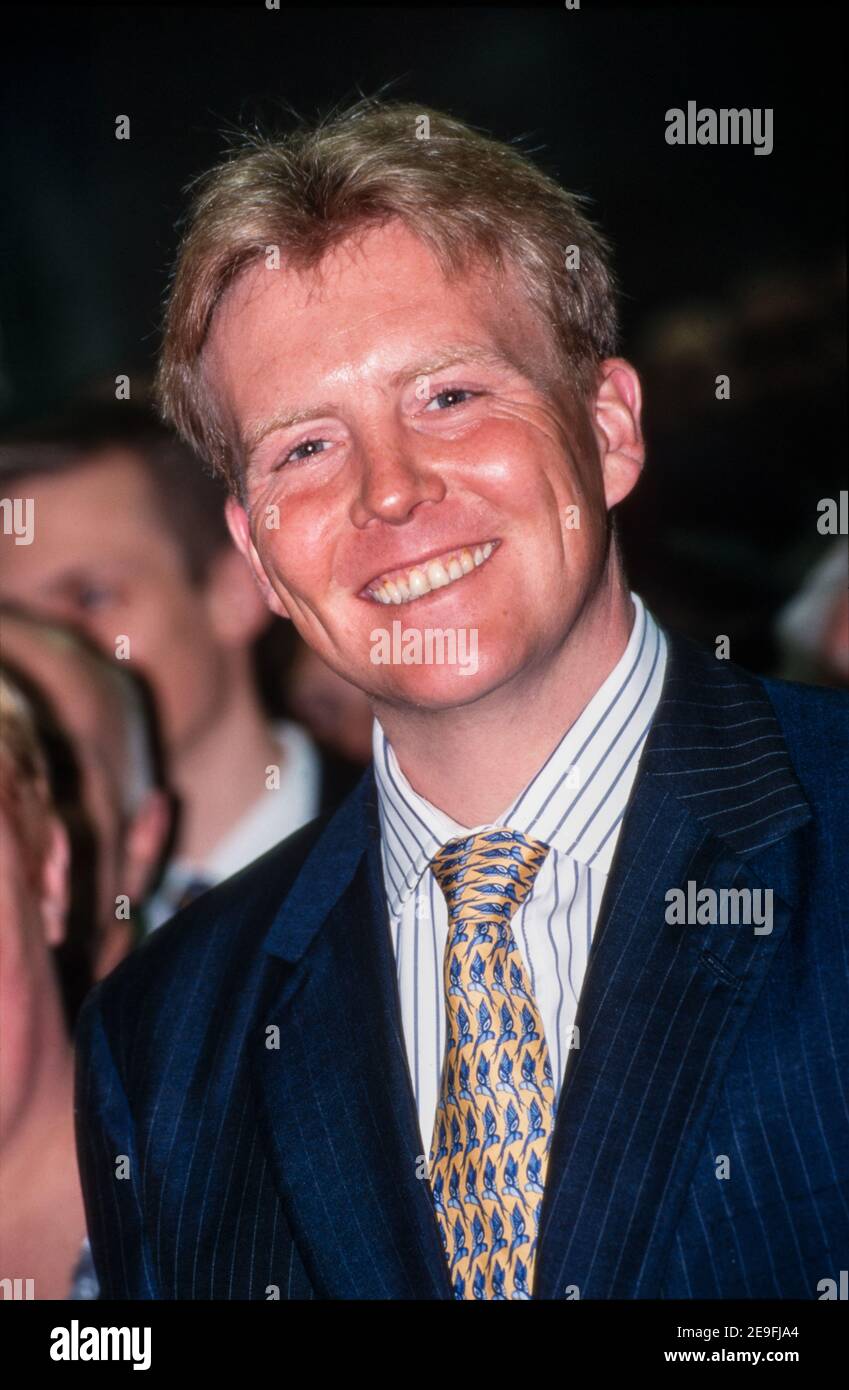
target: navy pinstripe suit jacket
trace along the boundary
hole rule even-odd
[[[849,935],[848,926],[849,698],[839,693],[760,679],[674,637],[662,698],[640,764],[603,902],[579,1006],[580,1046],[571,1053],[560,1096],[542,1211],[533,1293],[540,1298],[819,1297],[818,1285],[849,1267]],[[314,822],[164,925],[89,995],[78,1024],[76,1097],[78,1146],[90,1238],[103,1297],[141,1299],[451,1298],[451,1289],[427,1180],[416,1175],[421,1142],[403,1039],[380,865],[375,787],[370,769],[334,816]],[[700,888],[773,889],[773,930],[763,935],[744,925],[669,925],[666,892],[692,881]]]

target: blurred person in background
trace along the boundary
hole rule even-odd
[[[838,486],[835,467],[845,436],[845,329],[845,256],[841,249],[806,264],[765,263],[708,296],[674,302],[645,320],[634,350],[644,377],[646,434],[651,443],[651,465],[620,517],[633,582],[661,619],[711,646],[719,633],[730,635],[732,659],[759,671],[784,673],[776,640],[776,617],[791,602],[803,572],[799,560],[811,562],[806,546],[818,501]],[[771,484],[775,478],[793,478],[793,491]]]
[[[75,1148],[73,1109],[73,1047],[64,1012],[54,956],[64,940],[69,902],[70,843],[50,793],[46,756],[38,737],[35,713],[20,687],[0,668],[0,938],[3,966],[0,976],[0,1277],[33,1281],[35,1299],[97,1297],[97,1285],[90,1257]]]
[[[155,739],[138,677],[121,663],[111,661],[78,632],[7,608],[0,610],[0,641],[4,660],[35,686],[72,750],[80,772],[79,809],[88,824],[96,901],[93,921],[85,924],[84,954],[93,981],[106,975],[135,944],[138,917],[159,870],[171,826],[170,796],[157,783]]]
[[[849,545],[845,539],[838,539],[809,571],[798,592],[778,616],[776,631],[783,659],[779,674],[785,679],[849,688]]]
[[[363,767],[371,761],[373,717],[367,698],[361,690],[341,677],[298,637],[288,685],[289,705],[295,715],[311,732],[321,745],[337,754],[351,765]]]
[[[54,419],[7,431],[0,443],[0,486],[4,495],[32,499],[35,522],[31,545],[16,545],[6,537],[0,552],[0,583],[8,600],[81,628],[110,655],[123,655],[148,679],[157,704],[169,783],[178,798],[179,815],[173,857],[145,916],[150,930],[204,890],[230,875],[335,802],[336,784],[309,735],[292,720],[271,721],[262,705],[253,664],[253,646],[271,620],[261,596],[230,539],[223,512],[225,490],[146,407],[129,401],[83,401]]]

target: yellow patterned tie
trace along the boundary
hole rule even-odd
[[[529,893],[549,847],[510,830],[493,830],[450,841],[435,855],[431,866],[449,907],[449,925],[444,960],[447,1037],[430,1157],[430,1176],[436,1213],[456,1299],[501,1300],[530,1298],[541,1204],[554,1117],[554,1083],[542,1021],[509,921]]]

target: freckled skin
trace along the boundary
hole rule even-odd
[[[244,439],[252,439],[263,422],[315,407],[316,418],[266,435],[251,456],[246,473],[246,510],[231,501],[228,514],[234,537],[249,559],[272,609],[291,618],[304,638],[333,669],[371,695],[377,709],[444,712],[473,702],[494,718],[500,701],[517,702],[524,687],[562,679],[567,666],[594,679],[609,652],[610,670],[628,637],[630,599],[608,539],[607,510],[633,487],[642,461],[638,381],[628,364],[614,358],[600,369],[598,397],[586,407],[575,404],[557,374],[545,330],[532,315],[510,271],[498,284],[481,270],[447,281],[433,254],[400,223],[390,223],[332,251],[317,274],[252,267],[230,289],[214,319],[203,362],[211,385]],[[383,607],[359,595],[371,579],[430,554],[497,538],[501,545],[479,571],[408,605]],[[468,677],[447,666],[373,665],[371,633],[397,619],[405,626],[478,628],[478,671]],[[393,375],[439,359],[457,343],[505,355],[505,364],[457,363],[427,377],[393,382]],[[568,525],[573,505],[580,506],[580,529]],[[279,507],[279,530],[266,525]]]

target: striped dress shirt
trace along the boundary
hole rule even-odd
[[[405,1042],[425,1154],[429,1151],[440,1083],[446,1026],[442,969],[448,925],[447,905],[429,863],[447,840],[500,826],[519,831],[551,846],[527,899],[511,921],[543,1022],[558,1097],[570,1047],[581,1045],[573,1027],[595,924],[641,753],[660,696],[666,661],[666,637],[636,594],[631,595],[636,614],[628,644],[619,662],[513,804],[489,826],[463,827],[417,793],[404,775],[378,721],[374,720],[373,743],[381,832],[382,865],[396,964]]]

